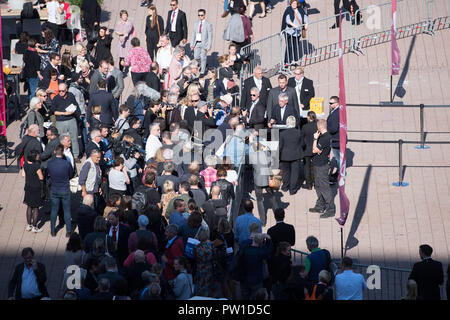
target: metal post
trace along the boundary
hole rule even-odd
[[[393,95],[393,77],[391,74],[390,79],[390,102],[392,103],[394,98]]]
[[[425,108],[424,104],[420,104],[420,138],[421,144],[415,147],[417,149],[428,149],[431,147],[429,146],[425,146],[425,142],[424,123],[424,108]]]
[[[344,255],[343,240],[343,227],[339,228],[341,229],[341,259],[343,259]]]
[[[398,140],[399,148],[399,163],[398,167],[399,173],[399,178],[398,182],[394,182],[393,185],[394,186],[404,187],[409,185],[409,183],[405,182],[403,182],[403,176],[402,172],[403,168],[402,154],[403,144],[404,143],[402,139],[400,139]]]

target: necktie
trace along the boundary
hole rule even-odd
[[[173,12],[171,22],[171,26],[173,24],[176,12],[174,10]]]
[[[251,117],[254,107],[256,104],[256,102],[253,102],[249,112],[249,119],[251,119]]]
[[[115,226],[113,226],[113,230],[112,235],[114,245],[117,249],[117,243],[116,239],[117,235],[117,227]]]
[[[202,28],[202,22],[200,22],[199,31],[200,35],[201,34]]]

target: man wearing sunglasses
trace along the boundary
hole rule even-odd
[[[198,9],[198,21],[194,23],[194,26],[191,34],[190,45],[191,43],[190,49],[194,51],[194,58],[200,62],[200,72],[203,76],[206,71],[207,54],[211,50],[213,38],[213,28],[211,23],[206,20],[206,9]]]
[[[336,182],[339,173],[340,163],[340,149],[339,128],[340,130],[339,123],[339,97],[333,96],[329,99],[330,113],[327,119],[327,130],[331,137],[331,146],[334,158],[337,164],[337,169],[335,173],[331,175],[330,182]],[[333,168],[330,169],[333,170]]]
[[[180,44],[181,41],[184,46],[187,42],[188,29],[187,26],[186,14],[178,8],[178,0],[172,0],[170,4],[172,9],[168,13],[167,24],[166,28],[165,33],[168,34],[173,48]]]

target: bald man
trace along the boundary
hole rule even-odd
[[[67,85],[64,83],[60,83],[58,87],[59,93],[53,99],[51,105],[51,111],[56,117],[56,127],[58,130],[59,134],[69,133],[72,143],[72,149],[76,164],[81,162],[79,158],[81,156],[79,152],[77,118],[79,118],[81,114],[80,109],[76,100],[73,94],[67,91]]]
[[[243,89],[242,91],[241,108],[244,109],[250,110],[252,104],[251,93],[251,89],[255,87],[259,89],[259,102],[266,108],[267,99],[269,92],[272,88],[272,86],[269,79],[263,76],[263,72],[261,67],[255,67],[253,76],[245,80]]]

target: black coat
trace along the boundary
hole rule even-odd
[[[213,117],[209,117],[207,118],[205,114],[199,111],[197,111],[197,114],[196,121],[201,121],[202,125],[202,133],[204,134],[208,129],[217,128],[217,126]]]
[[[145,31],[146,39],[147,43],[151,42],[155,42],[155,45],[159,40],[160,36],[164,33],[164,22],[162,17],[158,15],[157,18],[158,23],[155,23],[153,28],[151,27],[151,23],[150,16],[146,16],[146,24]]]
[[[330,135],[331,143],[332,148],[339,148],[340,146],[340,140],[339,142],[340,137],[339,133],[340,129],[339,124],[339,108],[337,108],[332,112],[330,113],[327,119],[327,131],[328,131]]]
[[[281,87],[277,87],[270,90],[266,105],[267,115],[268,119],[271,119],[271,113],[272,115],[274,109],[278,106],[279,102],[278,98],[281,93]],[[299,118],[300,114],[297,95],[294,89],[288,86],[287,86],[284,93],[288,95],[289,100],[288,101],[288,105],[292,106],[295,112],[297,120]]]
[[[191,132],[192,132],[194,125],[194,123],[196,120],[195,108],[192,106],[188,106],[190,107],[187,107],[184,113],[184,120],[187,121],[188,126]]]
[[[277,247],[279,243],[284,241],[290,243],[292,247],[293,246],[295,245],[295,229],[292,225],[284,223],[285,222],[280,222],[268,229],[267,233],[269,234],[273,242],[275,248]]]
[[[22,149],[23,149],[23,153],[25,160],[26,160],[31,151],[34,150],[38,152],[39,154],[42,153],[42,146],[38,139],[34,137],[27,135],[25,135],[22,140],[21,144],[16,148],[20,151]]]
[[[83,13],[83,19],[84,23],[92,28],[93,28],[94,23],[96,22],[100,23],[101,13],[101,8],[97,1],[87,0],[83,0],[81,6],[81,10]]]
[[[23,58],[24,63],[23,72],[24,77],[28,79],[29,78],[34,78],[38,77],[37,73],[40,69],[40,59],[39,54],[35,51],[33,51],[27,50],[24,55]]]
[[[92,141],[90,141],[86,147],[86,151],[85,149],[86,154],[86,158],[89,158],[91,154],[92,151],[95,150],[99,151],[101,154],[101,148],[98,146]]]
[[[180,38],[181,39],[188,39],[188,28],[187,24],[186,15],[184,12],[179,9],[178,8],[178,13],[176,23],[176,33]],[[173,10],[168,11],[168,17],[166,21],[167,23],[165,33],[169,35],[171,28],[171,19]]]
[[[142,139],[141,135],[138,133],[136,129],[131,128],[126,130],[123,133],[123,135],[128,135],[134,138],[134,144],[138,145],[142,148],[145,148],[145,146]]]
[[[98,38],[96,44],[95,59],[96,65],[99,65],[101,61],[112,57],[111,50],[111,45],[112,39],[111,35],[105,35],[105,39]]]
[[[125,269],[125,277],[128,282],[128,288],[130,293],[136,292],[137,291],[141,291],[145,286],[145,282],[143,281],[141,276],[144,271],[150,271],[151,273],[151,266],[144,262],[142,263],[134,263],[129,267]]]
[[[143,135],[146,139],[149,136],[150,132],[150,125],[157,119],[157,115],[150,109],[148,109],[145,114],[142,126],[143,126]]]
[[[60,145],[59,136],[54,139],[49,141],[48,142],[46,146],[44,151],[41,153],[40,157],[41,163],[41,167],[45,168],[47,167],[47,163],[54,155],[54,151],[57,145],[58,147],[59,143]]]
[[[291,128],[281,131],[280,136],[279,148],[280,152],[280,161],[291,161],[298,160],[303,158],[303,153],[300,147],[302,143],[302,139],[301,131],[295,128]]]
[[[115,107],[114,98],[112,94],[104,90],[99,90],[92,94],[90,98],[89,104],[87,110],[87,115],[89,120],[92,115],[91,110],[94,105],[100,105],[101,109],[100,120],[103,124],[112,125],[114,124],[114,119],[118,119],[118,109]]]
[[[152,71],[151,71],[147,73],[145,77],[145,81],[148,87],[149,87],[159,92],[161,91],[161,82],[157,75]]]
[[[422,300],[439,300],[441,299],[439,286],[443,284],[444,280],[443,268],[442,263],[429,258],[421,261],[422,262],[415,263],[408,279],[412,279],[416,281],[418,289],[418,297]]]
[[[80,237],[83,239],[87,236],[86,235],[94,231],[94,222],[95,218],[99,215],[94,209],[84,204],[81,204],[77,212],[77,223]]]
[[[302,144],[303,152],[303,156],[306,157],[311,157],[314,155],[312,151],[313,144],[314,140],[314,136],[313,136],[317,131],[317,122],[309,122],[303,126],[302,129],[303,142]]]
[[[300,103],[304,105],[306,107],[302,110],[309,110],[310,108],[310,100],[315,96],[315,92],[313,84],[313,81],[305,77],[304,76],[300,93]],[[295,90],[296,84],[295,77],[293,77],[288,80],[288,86],[294,88]]]
[[[229,204],[232,198],[234,201],[235,196],[233,184],[228,181],[225,179],[218,179],[211,184],[211,189],[215,186],[219,186],[222,198],[223,199]]]
[[[124,261],[125,261],[129,254],[128,247],[128,240],[130,233],[131,233],[129,228],[125,225],[123,223],[119,223],[118,228],[119,226],[119,235],[117,245],[117,258],[120,265],[123,265]],[[108,230],[108,234],[109,232],[111,230]]]
[[[275,120],[275,124],[284,125],[286,124],[286,121],[289,116],[294,116],[296,120],[296,123],[298,126],[299,122],[298,118],[299,119],[298,115],[295,111],[294,107],[290,105],[286,105],[285,108],[287,110],[285,110],[283,118],[281,116],[281,109],[279,105],[277,103],[274,108],[272,114],[270,118]]]
[[[265,115],[265,106],[260,102],[262,101],[258,101],[254,107],[252,111],[251,117],[249,119],[248,123],[251,128],[257,129],[261,129],[265,128],[266,124]],[[251,105],[250,103],[250,107],[247,109],[250,117],[250,113]]]
[[[241,102],[240,104],[241,108],[249,110],[251,106],[252,102],[250,94],[250,90],[254,87],[256,87],[256,85],[253,76],[244,81],[244,86],[242,89],[242,97]],[[265,77],[262,77],[262,85],[261,87],[259,99],[263,106],[266,108],[267,100],[269,93],[272,88],[272,86],[269,79]]]
[[[22,299],[22,294],[21,290],[22,282],[22,278],[25,266],[25,263],[19,263],[16,267],[12,278],[9,283],[8,290],[8,297],[15,297],[16,301]],[[39,290],[43,296],[47,297],[49,296],[46,285],[47,278],[45,266],[41,263],[37,261],[37,270],[34,271],[36,278]]]

